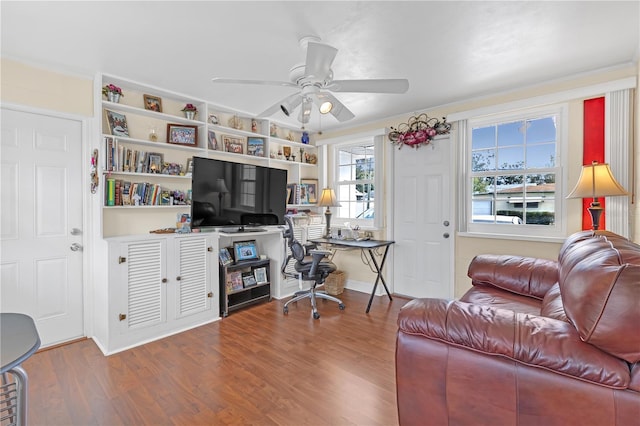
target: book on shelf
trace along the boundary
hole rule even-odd
[[[300,185],[293,183],[289,183],[291,184],[287,184],[287,191],[288,195],[287,204],[300,204]]]
[[[106,199],[106,203],[104,203],[108,206],[114,206],[115,204],[115,197],[116,183],[114,178],[107,178],[106,181],[106,189],[105,193]]]

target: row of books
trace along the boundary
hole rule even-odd
[[[125,206],[129,205],[136,206],[142,206],[147,205],[151,206],[166,205],[185,205],[190,204],[191,192],[190,190],[186,192],[177,190],[171,190],[163,188],[159,185],[145,182],[131,182],[113,178],[106,178],[105,203],[106,206]]]
[[[174,165],[171,168],[164,164],[162,153],[141,151],[135,150],[119,143],[118,139],[108,136],[105,140],[106,154],[105,152],[106,164],[105,171],[121,172],[170,174],[177,175],[182,174],[182,167]]]

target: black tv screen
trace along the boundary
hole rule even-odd
[[[287,199],[287,170],[199,157],[193,157],[191,219],[193,228],[233,226],[238,225],[283,225]]]

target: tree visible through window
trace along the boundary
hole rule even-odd
[[[372,220],[375,216],[375,182],[376,172],[375,147],[373,141],[365,144],[354,144],[341,146],[336,149],[337,171],[336,187],[338,200],[341,206],[338,210],[337,216],[342,218],[365,219]]]

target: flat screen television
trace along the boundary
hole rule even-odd
[[[192,176],[192,201],[191,212],[192,228],[217,227],[232,227],[248,225],[284,225],[287,197],[287,170],[201,157],[194,157]]]

